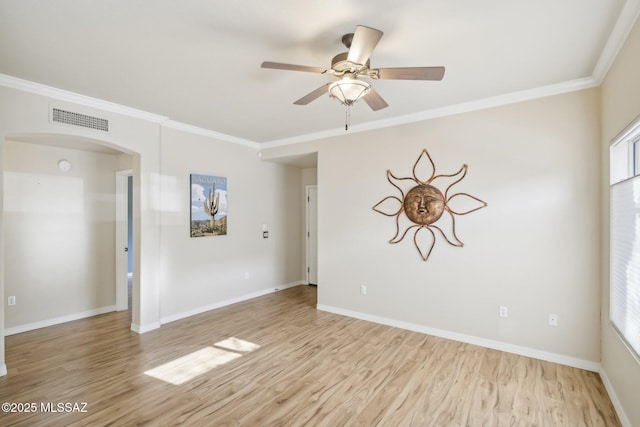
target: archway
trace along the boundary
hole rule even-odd
[[[115,228],[115,193],[116,173],[120,170],[131,169],[135,179],[139,180],[139,154],[103,140],[64,134],[23,134],[7,135],[3,146],[5,187],[10,190],[6,195],[3,209],[4,221],[5,294],[18,293],[17,287],[29,285],[27,298],[17,296],[17,308],[26,308],[21,312],[5,310],[5,334],[15,333],[109,311],[116,307]],[[83,287],[82,282],[101,281],[104,275],[111,284],[99,283],[96,288]],[[131,309],[139,312],[140,306],[139,292],[134,292]],[[71,163],[70,170],[60,169],[58,165],[63,159]],[[140,242],[140,226],[134,223],[133,232]],[[134,196],[134,204],[140,212],[139,190]],[[134,274],[139,274],[140,262],[134,264]],[[64,309],[55,309],[56,305],[69,305]],[[110,172],[112,176],[109,182],[104,182]],[[139,286],[139,280],[133,280],[134,286]],[[112,237],[105,238],[109,229]]]

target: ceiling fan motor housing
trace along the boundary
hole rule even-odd
[[[333,57],[331,64],[331,69],[339,73],[349,72],[350,73],[358,73],[363,70],[368,70],[370,65],[370,59],[364,64],[355,64],[347,60],[349,52],[343,52]]]

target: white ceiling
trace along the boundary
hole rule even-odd
[[[640,0],[409,0],[397,1],[375,0],[276,0],[268,1],[234,0],[121,0],[99,1],[55,0],[0,0],[0,73],[157,114],[175,121],[249,141],[277,143],[307,135],[344,129],[345,109],[326,95],[306,106],[295,106],[292,102],[334,78],[317,74],[259,68],[264,60],[330,68],[331,57],[346,50],[340,41],[343,34],[352,32],[358,24],[380,29],[385,33],[371,57],[372,68],[445,65],[446,73],[442,82],[408,81],[372,81],[373,85],[389,104],[389,108],[373,113],[363,102],[356,105],[351,112],[352,126],[393,122],[404,117],[507,94],[583,80],[598,82],[602,78],[638,13]]]

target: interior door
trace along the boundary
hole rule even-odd
[[[318,285],[317,266],[317,186],[307,186],[307,267],[307,284]]]

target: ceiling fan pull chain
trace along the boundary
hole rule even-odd
[[[350,105],[347,105],[346,108],[345,127],[345,131],[348,131],[348,128],[350,124]]]

